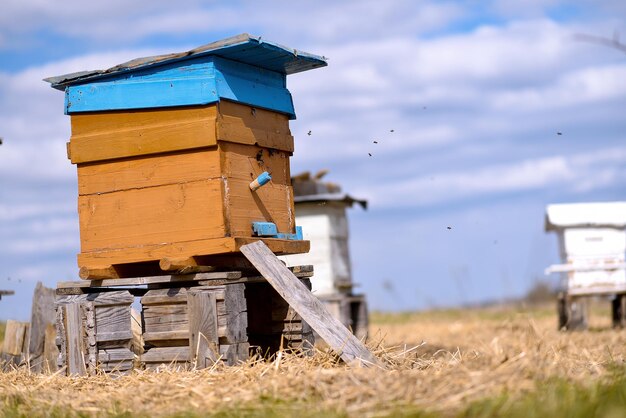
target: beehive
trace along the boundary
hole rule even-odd
[[[83,279],[98,277],[118,277],[146,273],[162,260],[185,260],[237,252],[241,245],[261,238],[276,253],[291,254],[309,251],[308,241],[304,241],[295,224],[289,160],[294,150],[294,141],[289,128],[289,120],[296,118],[291,97],[286,87],[286,75],[326,65],[325,59],[281,46],[244,34],[183,53],[137,59],[104,71],[71,74],[47,79],[53,87],[66,91],[65,112],[70,115],[72,132],[68,147],[68,157],[77,167],[81,251],[77,258]],[[254,192],[249,184],[265,171],[271,174],[271,182]],[[273,226],[269,231],[252,229],[255,223]]]

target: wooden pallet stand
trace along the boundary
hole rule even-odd
[[[309,349],[314,343],[312,331],[259,273],[251,270],[225,272],[211,272],[117,279],[58,283],[57,292],[57,324],[60,367],[67,366],[67,374],[92,374],[100,370],[126,372],[137,367],[154,370],[165,367],[177,369],[205,368],[221,362],[231,366],[247,360],[252,350],[269,356],[280,349]],[[309,289],[313,266],[298,266],[290,269]],[[138,302],[142,305],[141,316],[134,316],[131,305]]]
[[[114,371],[124,372],[132,369],[135,361],[142,348],[136,315],[133,315],[131,306],[134,300],[133,294],[126,290],[120,291],[100,291],[79,295],[58,295],[56,300],[57,312],[57,346],[60,352],[58,366],[67,368],[67,375],[95,374],[97,369],[107,372]]]

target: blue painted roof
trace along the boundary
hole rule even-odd
[[[212,55],[287,75],[326,66],[327,64],[326,58],[279,45],[248,34],[243,34],[198,47],[189,51],[157,56],[138,58],[105,70],[85,71],[47,78],[44,80],[51,83],[53,88],[64,90],[68,86],[96,81],[103,79],[169,64],[169,65],[199,57]]]

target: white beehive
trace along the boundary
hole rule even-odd
[[[604,203],[556,204],[547,206],[546,221],[546,231],[555,231],[558,235],[560,253],[562,264],[554,265],[547,269],[548,273],[562,273],[562,289],[573,295],[580,294],[618,293],[626,291],[625,255],[626,251],[626,202],[608,202]]]
[[[361,338],[367,335],[367,303],[364,294],[354,294],[349,245],[349,230],[346,209],[357,203],[366,209],[368,202],[354,198],[342,192],[336,184],[320,181],[326,171],[322,171],[313,177],[307,172],[291,178],[294,190],[295,214],[296,221],[302,228],[305,239],[312,243],[308,254],[289,255],[282,257],[289,266],[304,262],[314,265],[316,278],[312,281],[312,292],[322,300],[328,310],[345,325],[351,328],[357,337]]]

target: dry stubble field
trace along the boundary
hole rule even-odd
[[[426,416],[477,417],[500,416],[527,417],[626,417],[626,331],[611,330],[608,311],[594,312],[589,332],[563,333],[555,329],[556,315],[553,308],[530,309],[486,309],[434,311],[421,313],[373,315],[369,345],[388,366],[388,370],[346,367],[322,348],[313,357],[305,358],[286,354],[269,361],[252,361],[242,366],[209,370],[181,372],[136,372],[129,376],[106,376],[71,378],[54,375],[32,375],[20,370],[0,372],[0,416],[300,416]]]

